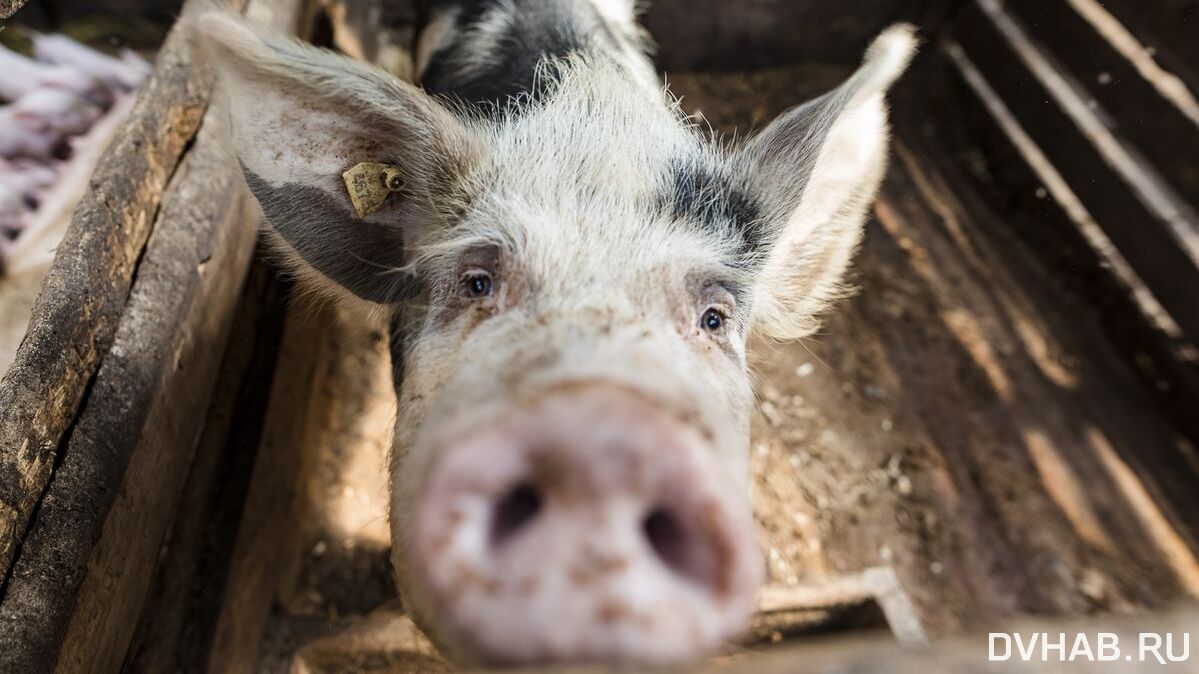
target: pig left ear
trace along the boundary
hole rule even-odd
[[[841,280],[860,241],[865,217],[885,173],[889,134],[885,98],[886,89],[904,72],[916,48],[913,27],[898,24],[884,32],[870,47],[862,65],[844,84],[823,96],[786,113],[754,137],[737,153],[743,172],[756,187],[764,203],[762,268],[753,296],[753,327],[776,339],[791,339],[810,334],[818,327],[818,313],[843,292]]]
[[[196,19],[192,35],[218,76],[219,116],[249,187],[263,209],[269,236],[287,268],[308,282],[309,287],[338,296],[346,293],[384,305],[409,299],[418,289],[405,268],[405,248],[443,217],[455,186],[479,148],[473,132],[450,110],[415,87],[384,72],[327,51],[304,45],[222,11],[213,11]]]

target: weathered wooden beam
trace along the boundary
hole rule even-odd
[[[26,0],[0,0],[0,19],[7,19],[10,17],[25,4]]]
[[[48,487],[25,537],[0,601],[0,669],[15,671],[73,671],[93,667],[115,671],[124,659],[204,421],[202,410],[207,408],[240,290],[254,249],[258,218],[235,165],[231,164],[215,126],[200,134],[169,182],[111,345],[66,437]],[[272,8],[276,17],[300,3],[280,2]]]
[[[708,674],[816,674],[830,672],[851,672],[855,674],[959,674],[963,672],[986,672],[991,674],[1066,674],[1077,671],[1100,671],[1108,666],[1125,674],[1146,674],[1163,671],[1163,664],[1151,653],[1141,656],[1140,635],[1146,633],[1162,635],[1162,646],[1156,653],[1166,660],[1165,635],[1171,635],[1174,655],[1182,653],[1184,635],[1190,640],[1199,628],[1199,608],[1189,607],[1171,613],[1139,616],[1097,616],[1081,620],[1061,621],[1022,619],[995,624],[990,632],[1019,633],[1026,644],[1035,632],[1047,635],[1051,642],[1057,642],[1061,633],[1065,639],[1065,652],[1060,660],[1053,649],[1043,660],[1040,637],[1032,659],[1025,661],[1015,652],[1005,660],[989,661],[989,632],[977,633],[940,640],[924,646],[899,643],[886,637],[854,636],[848,635],[796,644],[686,670]],[[1097,636],[1100,632],[1115,634],[1120,648],[1119,661],[1098,661]],[[1085,634],[1091,649],[1091,657],[1081,654],[1072,661],[1067,660],[1079,634]],[[567,671],[605,671],[580,669]],[[997,656],[1004,652],[997,648]]]
[[[136,635],[122,671],[129,673],[144,672],[199,671],[203,667],[215,628],[223,588],[261,436],[263,420],[273,381],[286,304],[286,285],[274,277],[263,262],[253,263],[240,303],[201,436],[167,543],[163,546],[153,586],[143,606]]]
[[[1008,0],[1005,7],[1021,20],[1028,31],[1075,80],[1088,97],[1092,97],[1111,118],[1110,123],[1114,130],[1138,148],[1161,175],[1191,207],[1199,207],[1199,169],[1194,158],[1199,157],[1199,102],[1182,81],[1156,64],[1152,57],[1116,19],[1106,12],[1098,0]],[[1147,7],[1145,13],[1162,11],[1160,7]]]
[[[874,602],[882,613],[890,630],[902,644],[923,644],[927,638],[910,598],[905,591],[893,569],[886,567],[873,567],[857,573],[831,577],[818,581],[788,585],[768,585],[759,592],[759,614],[800,610],[805,611],[827,607],[858,605]]]
[[[1110,240],[1040,146],[1033,139],[958,43],[946,39],[939,48],[948,58],[949,79],[959,80],[968,94],[958,98],[957,116],[966,126],[957,132],[987,157],[991,174],[1002,179],[1001,188],[1021,197],[1010,205],[1016,210],[1035,209],[1036,222],[1022,227],[1020,218],[1009,219],[1009,228],[1034,248],[1047,266],[1058,271],[1062,281],[1101,312],[1105,330],[1114,347],[1133,363],[1180,430],[1195,442],[1199,442],[1199,421],[1192,412],[1199,404],[1199,351],[1179,333],[1179,329],[1117,247]],[[941,81],[940,88],[953,89],[955,82]],[[959,140],[943,138],[952,147]],[[1175,476],[1188,471],[1168,471]]]
[[[1157,0],[1148,4],[1141,0],[1102,0],[1102,6],[1122,23],[1127,26],[1138,39],[1153,50],[1155,59],[1183,79],[1192,92],[1199,92],[1199,40],[1194,39],[1199,28],[1199,18],[1196,14],[1194,0]]]
[[[329,313],[294,310],[287,318],[261,441],[233,551],[207,667],[214,674],[256,672],[264,627],[282,580],[292,574],[297,560],[285,553],[295,552],[296,523],[292,519],[297,494],[302,488],[303,454],[313,432],[328,420],[319,408],[313,409],[314,401],[321,401],[330,350],[336,348],[330,341]]]
[[[1095,219],[1185,333],[1199,339],[1199,308],[1193,289],[1199,286],[1199,215],[1168,183],[1136,147],[1108,123],[1109,116],[1098,106],[1090,104],[1078,84],[1059,69],[1042,45],[1031,37],[1021,21],[995,0],[974,0],[967,4],[954,27],[954,36],[1029,133],[1053,161],[1067,183],[1090,210]]]
[[[424,674],[448,673],[459,670],[442,658],[436,649],[403,612],[381,609],[364,618],[355,621],[331,635],[321,637],[301,646],[293,658],[291,671],[295,674],[332,674],[351,671],[360,672],[420,672]]]
[[[200,431],[218,365],[254,245],[257,223],[239,176],[212,133],[204,133],[189,152],[163,195],[162,207],[115,336],[71,432],[38,513],[24,540],[0,605],[0,669],[7,671],[48,671],[57,659],[59,671],[77,671],[94,666],[104,671],[114,671],[122,661]]]
[[[993,632],[1019,633],[1026,645],[1035,633],[1039,635],[1032,657],[1026,662],[1013,649],[1008,658],[990,662],[990,633],[972,633],[925,643],[906,643],[878,633],[842,633],[771,648],[744,651],[703,664],[637,670],[665,674],[684,671],[707,674],[824,674],[831,671],[858,674],[960,674],[964,672],[986,672],[990,674],[1060,674],[1106,667],[1127,674],[1162,672],[1163,664],[1156,658],[1182,654],[1184,634],[1190,640],[1199,628],[1199,607],[1189,606],[1170,613],[1136,616],[1096,616],[1081,620],[1053,621],[1027,618],[995,624]],[[382,610],[342,629],[337,634],[318,639],[300,649],[292,668],[298,674],[331,674],[351,671],[378,674],[400,674],[456,671],[442,660],[403,614]],[[523,674],[597,674],[629,671],[627,667],[580,666],[520,669]],[[1098,633],[1115,634],[1120,651],[1117,661],[1099,661]],[[1054,649],[1049,658],[1041,660],[1041,640],[1045,635],[1056,644],[1060,634],[1065,634],[1065,650],[1060,662]],[[1140,641],[1142,633],[1162,635],[1161,648],[1141,654]],[[1066,661],[1079,635],[1084,634],[1091,649],[1089,658],[1081,650],[1073,661]],[[1167,651],[1165,637],[1169,633],[1173,651]],[[996,654],[1002,657],[1003,649],[997,645]]]
[[[106,519],[74,607],[58,662],[58,671],[75,672],[89,667],[114,672],[124,657],[164,539],[171,522],[204,419],[200,411],[207,407],[256,238],[257,217],[236,171],[211,134],[202,133],[175,176],[179,196],[164,202],[161,220],[147,248],[122,325],[131,324],[128,343],[119,329],[114,347],[136,361],[105,380],[111,356],[106,358],[96,382],[99,387],[111,382],[124,389],[144,386],[154,397],[142,403],[137,395],[119,396],[110,404],[92,408],[99,390],[94,388],[66,451],[76,452],[76,434],[87,434],[92,419],[102,434],[129,402],[135,403],[123,422],[130,423],[141,405],[148,407],[145,424],[137,435],[125,429],[121,442],[133,439],[123,478],[117,474],[120,493]],[[44,525],[52,537],[71,531],[52,519],[51,500],[46,500],[34,532]],[[74,458],[68,455],[51,485],[51,498],[60,477],[66,485]],[[156,349],[162,349],[162,370],[147,368]],[[69,484],[71,491],[93,490],[100,486],[90,481]],[[123,463],[118,459],[105,468],[115,471]],[[176,321],[164,320],[185,308]],[[90,518],[73,515],[76,523]]]
[[[1193,345],[1160,323],[1162,310],[1137,275],[1041,149],[1026,132],[958,44],[951,41],[943,46],[950,79],[961,78],[961,94],[952,116],[966,126],[953,133],[942,129],[937,142],[947,147],[940,153],[924,151],[926,159],[945,165],[954,157],[960,158],[957,176],[965,178],[952,185],[957,192],[980,191],[1002,207],[1003,229],[1016,236],[1051,273],[1053,285],[1083,304],[1092,307],[1105,342],[1117,355],[1111,366],[1136,373],[1141,389],[1153,396],[1153,405],[1190,443],[1199,442],[1199,421],[1193,413],[1199,405],[1199,357]],[[1137,470],[1153,487],[1155,506],[1167,512],[1188,541],[1199,540],[1199,503],[1193,498],[1199,467],[1190,458],[1186,439],[1175,442],[1143,441],[1129,455]],[[972,152],[986,157],[987,167],[984,174],[969,169],[970,161],[960,142],[966,138]],[[1091,397],[1097,384],[1093,382],[1079,394]],[[1130,398],[1138,394],[1130,387],[1125,393]],[[952,91],[955,81],[940,85]]]
[[[212,85],[210,73],[195,66],[186,34],[177,26],[165,40],[152,75],[141,88],[132,112],[96,168],[88,194],[80,201],[33,309],[29,329],[0,385],[0,576],[7,577],[20,540],[59,460],[60,446],[113,339],[132,284],[134,272],[152,227],[166,185],[199,125]],[[192,1],[184,9],[184,17],[204,3]]]

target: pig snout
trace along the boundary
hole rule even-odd
[[[431,613],[437,616],[434,633],[454,651],[488,664],[599,661],[669,662],[709,655],[748,625],[763,570],[746,495],[719,462],[703,432],[685,419],[624,388],[598,384],[562,389],[505,411],[500,420],[445,441],[417,502],[411,542],[415,568]]]

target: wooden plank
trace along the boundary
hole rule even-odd
[[[425,674],[438,674],[458,671],[440,655],[436,649],[404,613],[382,609],[364,618],[351,621],[333,634],[322,636],[302,646],[295,655],[291,669],[294,674],[335,674],[339,672],[421,672]]]
[[[287,568],[294,573],[280,576],[275,602],[280,612],[298,615],[363,613],[396,598],[389,552],[391,541],[388,514],[390,504],[389,457],[391,453],[396,409],[386,326],[366,320],[361,312],[341,305],[331,311],[331,324],[327,329],[328,344],[320,353],[325,374],[319,396],[312,398],[307,415],[322,420],[305,438],[305,444],[294,448],[293,460],[301,464],[297,497],[290,517],[293,524],[292,548],[283,553],[299,560]]]
[[[29,329],[0,385],[0,575],[8,577],[18,543],[36,505],[43,494],[59,457],[58,449],[82,402],[103,354],[109,349],[130,290],[134,271],[150,232],[164,188],[197,129],[212,86],[210,74],[192,63],[187,37],[177,26],[164,42],[153,73],[141,89],[130,116],[95,169],[89,193],[81,200],[33,310]],[[185,16],[204,3],[192,0],[183,11]]]
[[[7,19],[12,16],[25,4],[26,0],[0,0],[0,19]]]
[[[1169,185],[1149,162],[1105,121],[1107,114],[1088,103],[1077,83],[1054,64],[1041,45],[1030,38],[1020,22],[994,0],[972,0],[954,26],[954,35],[1029,133],[1056,164],[1056,168],[1183,331],[1194,339],[1199,337],[1199,304],[1194,301],[1194,288],[1199,287],[1199,216]]]
[[[1161,62],[1166,68],[1180,76],[1192,92],[1199,92],[1199,40],[1194,39],[1199,29],[1199,11],[1194,0],[1156,0],[1150,5],[1141,0],[1102,0],[1103,7],[1131,30],[1141,42],[1153,50],[1154,58]]]
[[[1006,7],[1020,18],[1030,34],[1049,50],[1056,62],[1068,69],[1078,83],[1111,117],[1111,122],[1116,131],[1137,147],[1179,194],[1193,206],[1199,206],[1199,166],[1194,159],[1199,156],[1199,103],[1178,79],[1153,65],[1152,61],[1115,20],[1104,12],[1097,0],[1008,0]]]
[[[252,253],[258,222],[241,179],[214,127],[198,140],[173,176],[112,345],[86,395],[82,411],[70,429],[53,475],[13,566],[0,607],[0,640],[8,646],[0,654],[0,669],[44,671],[55,664],[68,671],[99,662],[114,670],[123,661],[204,417],[195,411],[206,408],[237,295]],[[301,2],[256,3],[257,11],[284,29],[299,22]],[[188,61],[187,45],[181,42],[179,61]]]
[[[100,665],[115,670],[124,659],[164,536],[170,524],[203,419],[195,410],[206,409],[240,287],[254,248],[259,218],[235,165],[229,163],[218,125],[201,134],[173,178],[116,335],[70,433],[65,451],[20,552],[4,595],[0,639],[16,646],[2,657],[18,670],[45,668],[58,656],[58,669],[65,672]],[[292,30],[306,11],[301,1],[256,2],[251,10],[282,29]]]
[[[122,671],[129,672],[201,671],[204,667],[215,630],[222,595],[260,441],[282,333],[286,302],[285,286],[259,262],[253,265],[234,325],[222,367],[168,542],[163,548],[154,585],[142,610],[137,636]]]
[[[903,645],[885,637],[864,635],[814,640],[751,655],[747,654],[714,662],[687,670],[705,674],[819,674],[829,672],[851,672],[858,674],[958,674],[965,672],[986,672],[990,674],[1063,674],[1108,669],[1126,674],[1148,674],[1172,668],[1166,658],[1165,635],[1172,634],[1173,656],[1183,654],[1183,635],[1193,636],[1199,628],[1199,609],[1188,606],[1173,612],[1135,617],[1104,615],[1068,621],[1025,618],[998,623],[989,628],[991,632],[1019,633],[1026,645],[1034,633],[1046,634],[1054,644],[1061,633],[1066,634],[1065,653],[1059,661],[1056,650],[1050,650],[1048,658],[1042,659],[1039,639],[1035,653],[1029,661],[1023,661],[1013,646],[1010,658],[989,662],[989,632],[980,632],[944,639],[927,646]],[[1081,654],[1073,661],[1067,660],[1078,634],[1085,634],[1092,649],[1097,648],[1099,632],[1115,634],[1120,648],[1119,659],[1114,662],[1097,660],[1100,654],[1093,650],[1090,658]],[[1160,634],[1163,642],[1159,652],[1165,665],[1150,653],[1143,657],[1139,647],[1141,634]],[[560,674],[604,671],[598,668],[565,668],[550,670]],[[383,674],[389,670],[379,669],[374,673]],[[1173,667],[1187,667],[1180,662]]]
[[[1199,404],[1199,351],[1187,341],[1132,267],[1100,227],[1039,146],[1033,140],[959,45],[950,40],[941,45],[965,94],[955,99],[959,107],[956,116],[964,126],[940,139],[960,152],[978,151],[986,156],[992,183],[975,185],[975,189],[1000,189],[1014,195],[1008,203],[1013,210],[1036,212],[1034,221],[1010,217],[1009,228],[1032,247],[1049,268],[1056,270],[1059,280],[1101,312],[1103,328],[1111,342],[1136,369],[1174,423],[1195,443],[1199,445],[1199,420],[1192,412]],[[948,75],[937,87],[953,89]]]
[[[946,209],[945,220],[964,243],[962,254],[992,261],[975,272],[1003,302],[1000,316],[979,302],[969,306],[959,319],[987,331],[986,346],[974,356],[995,381],[1007,381],[1013,398],[997,406],[980,401],[958,404],[972,417],[990,418],[996,434],[1008,425],[1001,417],[1010,411],[1024,431],[1005,442],[1005,452],[1028,453],[1041,484],[1011,478],[1006,492],[1030,508],[1048,495],[1053,502],[1034,530],[1020,532],[1018,519],[1009,524],[1015,537],[1047,531],[1060,513],[1066,516],[1075,532],[1055,535],[1064,550],[1080,545],[1086,566],[1069,572],[1070,580],[1035,570],[1035,553],[1023,553],[1017,568],[1039,592],[1060,596],[1075,592],[1102,606],[1157,606],[1173,593],[1199,594],[1194,554],[1199,548],[1199,505],[1194,498],[1199,472],[1193,449],[1199,435],[1194,413],[1199,401],[1193,346],[1164,333],[1142,313],[1133,292],[1116,273],[1114,262],[1092,247],[1068,205],[1059,203],[1052,177],[1029,166],[1030,157],[1014,147],[1008,129],[993,128],[992,113],[952,84],[914,79],[907,94],[895,101],[897,133],[906,165],[919,164],[939,193],[932,203],[961,204],[965,212]],[[995,491],[992,479],[1011,458],[996,454],[969,489]],[[1004,278],[1017,278],[1030,299],[1015,303],[999,281]],[[1022,360],[1037,364],[1033,376],[1008,367]],[[1004,338],[995,321],[1006,321],[1018,339]],[[1076,553],[1055,552],[1063,560]]]
[[[65,451],[18,556],[0,607],[0,640],[9,645],[0,655],[0,669],[11,671],[48,671],[61,651],[60,671],[77,671],[87,664],[108,672],[120,666],[204,418],[195,410],[206,408],[235,305],[253,249],[257,225],[239,174],[229,163],[213,131],[202,134],[173,177],[113,343],[67,441]]]
[[[388,554],[386,457],[395,416],[385,332],[351,308],[301,305],[290,311],[262,439],[229,571],[207,672],[259,672],[267,657],[287,659],[296,644],[283,644],[284,653],[268,650],[268,634],[278,634],[280,619],[289,615],[338,614],[387,602],[395,597]],[[359,581],[339,588],[323,588],[326,595],[315,599],[301,581],[326,574]],[[356,475],[336,477],[341,471],[350,471],[349,462],[358,467]],[[324,548],[314,566],[313,548],[323,543]]]
[[[160,344],[173,346],[163,374],[150,370],[149,375],[166,378],[155,386],[146,422],[136,442],[116,501],[106,520],[72,614],[56,670],[68,673],[94,667],[101,671],[115,671],[123,660],[164,539],[170,525],[204,418],[198,411],[207,407],[257,234],[257,218],[237,172],[213,135],[202,132],[176,175],[179,186],[178,201],[165,201],[160,224],[150,242],[124,319],[135,323],[133,343],[123,343],[120,329],[113,350],[139,347],[137,366],[117,375],[122,385],[145,369],[149,348]],[[90,397],[74,434],[87,434],[93,401]],[[99,408],[105,425],[121,413],[115,405]],[[165,321],[173,307],[188,307],[177,322]],[[42,516],[53,527],[52,512],[44,502]],[[191,299],[180,295],[189,284],[195,285]],[[70,484],[72,490],[95,488],[95,484]],[[103,386],[107,359],[96,385]],[[65,483],[70,459],[60,469]]]
[[[351,308],[322,306],[318,309],[303,304],[290,310],[260,447],[222,598],[216,632],[206,672],[254,672],[265,666],[263,658],[288,659],[294,643],[279,644],[269,635],[277,635],[288,617],[354,613],[395,599],[388,550],[386,461],[395,417],[385,331]],[[333,577],[331,585],[313,587],[309,581]]]
[[[236,542],[206,671],[216,674],[252,673],[258,670],[259,649],[265,624],[280,585],[293,573],[296,559],[284,552],[295,552],[293,506],[302,482],[303,451],[312,432],[328,420],[319,408],[313,409],[313,400],[319,400],[327,368],[326,356],[331,348],[328,312],[295,311],[288,316],[262,437]]]
[[[848,606],[870,602],[877,604],[891,632],[900,643],[911,645],[926,643],[927,637],[910,600],[893,569],[886,567],[873,567],[857,573],[823,579],[817,582],[767,585],[759,593],[759,615],[776,612],[801,611],[840,606]]]

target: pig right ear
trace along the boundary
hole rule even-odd
[[[917,45],[912,27],[900,24],[887,30],[871,45],[861,66],[846,82],[823,96],[789,111],[752,138],[740,151],[746,174],[764,199],[765,207],[761,224],[761,271],[753,295],[754,327],[776,339],[792,339],[810,334],[818,325],[819,313],[844,292],[841,281],[862,235],[864,221],[885,171],[889,134],[885,93],[907,67]]]
[[[403,271],[406,244],[439,219],[448,193],[475,154],[469,131],[455,115],[415,87],[383,71],[272,33],[221,11],[200,16],[194,28],[199,46],[218,73],[219,113],[228,127],[228,136],[251,191],[261,205],[272,237],[295,273],[312,279],[320,290],[345,291],[372,302],[393,303],[411,296],[416,290],[409,274]],[[363,164],[387,166],[388,191],[368,209],[355,208],[343,173]]]

